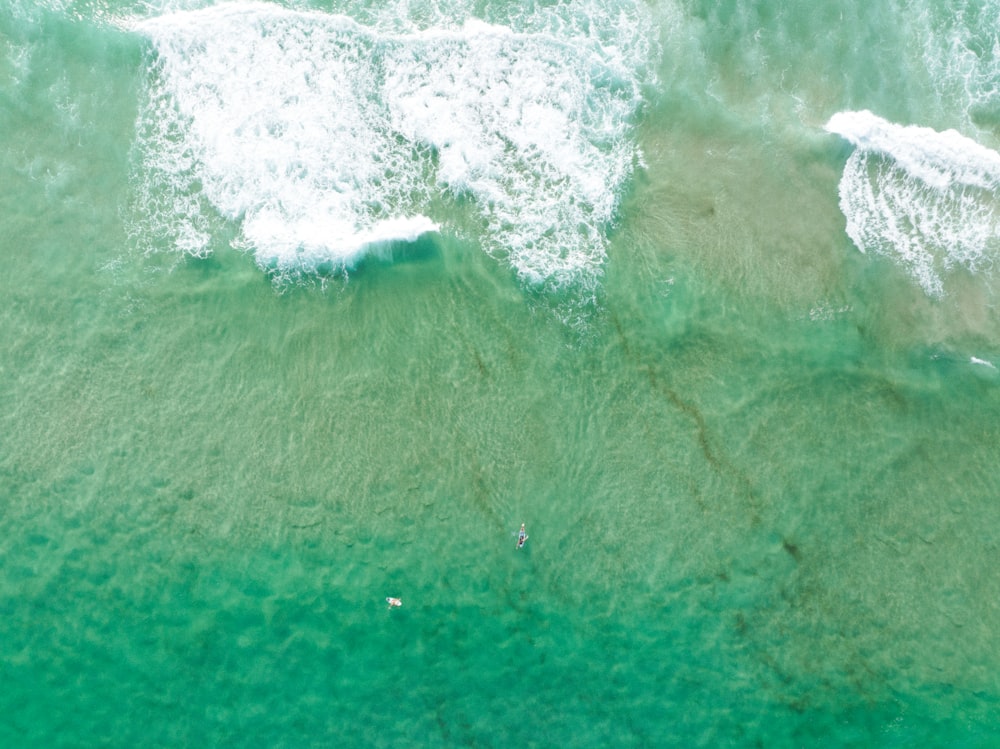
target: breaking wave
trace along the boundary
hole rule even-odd
[[[997,203],[997,191],[1000,186],[1000,155],[955,131],[938,132],[929,128],[891,123],[867,111],[837,113],[828,122],[825,129],[850,141],[856,148],[845,165],[839,188],[841,209],[847,221],[847,233],[859,250],[888,256],[903,266],[929,296],[942,296],[947,272],[958,265],[974,273],[991,265],[1000,245],[1000,215]]]
[[[146,97],[139,116],[137,187],[144,230],[186,254],[204,255],[212,251],[214,213],[239,227],[238,245],[253,253],[260,266],[282,275],[349,268],[372,246],[448,229],[448,215],[435,208],[443,200],[470,200],[485,229],[477,241],[492,255],[505,259],[525,282],[547,288],[597,281],[606,257],[606,227],[613,221],[622,188],[641,158],[630,134],[650,56],[648,21],[639,5],[617,9],[563,5],[535,15],[511,17],[506,25],[457,14],[427,13],[420,24],[402,24],[394,11],[388,26],[368,19],[252,3],[221,5],[138,20],[131,26],[151,43]]]

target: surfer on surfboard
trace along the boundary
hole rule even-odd
[[[401,607],[402,603],[401,599],[393,597],[387,597],[386,600],[389,605],[390,609],[394,607]]]
[[[525,526],[522,522],[518,536],[516,547],[517,549],[521,549],[524,545],[529,536],[526,533]]]

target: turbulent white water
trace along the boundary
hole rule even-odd
[[[938,132],[926,127],[895,125],[867,111],[838,113],[826,124],[826,129],[843,137],[857,147],[846,163],[839,187],[841,208],[846,218],[848,235],[859,249],[889,256],[904,266],[928,295],[939,296],[944,293],[944,279],[951,267],[962,266],[974,272],[992,264],[1000,243],[1000,218],[996,195],[1000,185],[1000,155],[954,131]]]
[[[134,28],[150,40],[152,51],[147,100],[140,113],[138,189],[148,230],[171,239],[178,250],[199,256],[211,251],[212,234],[207,213],[214,211],[240,226],[240,243],[252,251],[260,265],[282,274],[348,268],[372,246],[447,228],[448,217],[428,215],[439,196],[469,197],[484,220],[483,249],[507,260],[523,280],[541,287],[593,282],[600,275],[606,252],[605,228],[613,220],[619,196],[639,157],[631,133],[631,120],[640,104],[641,73],[633,58],[624,55],[598,5],[590,24],[578,24],[579,8],[558,24],[551,15],[517,20],[527,31],[465,17],[460,23],[434,16],[425,27],[390,32],[343,15],[293,11],[253,2],[171,13],[135,22]],[[631,36],[645,31],[635,23],[620,32]]]

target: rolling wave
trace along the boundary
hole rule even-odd
[[[151,45],[146,99],[138,119],[139,191],[147,232],[166,238],[181,252],[202,256],[212,250],[211,212],[239,225],[239,244],[253,253],[259,265],[281,275],[349,268],[375,245],[446,229],[447,217],[431,215],[442,197],[470,199],[486,228],[479,240],[486,252],[507,261],[525,282],[546,288],[597,281],[606,256],[605,228],[613,220],[622,187],[640,159],[630,129],[641,100],[642,73],[622,54],[608,26],[582,32],[586,24],[519,19],[522,30],[479,20],[435,18],[423,27],[389,31],[342,15],[290,10],[263,3],[225,4],[138,20],[133,26]]]
[[[944,280],[950,270],[959,265],[974,273],[990,266],[1000,248],[1000,218],[996,199],[1000,181],[1000,155],[953,130],[939,132],[926,127],[897,125],[866,111],[837,113],[825,125],[827,131],[840,135],[856,147],[848,159],[839,185],[840,205],[847,222],[847,234],[862,253],[870,251],[890,257],[903,266],[928,295],[938,297],[944,294]]]

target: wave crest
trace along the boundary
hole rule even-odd
[[[841,209],[847,221],[847,234],[862,252],[871,251],[891,257],[903,266],[929,296],[943,296],[945,275],[954,266],[963,266],[974,273],[990,265],[1000,245],[1000,225],[996,197],[1000,181],[1000,155],[954,131],[939,132],[925,127],[897,125],[866,111],[837,113],[827,122],[826,130],[844,137],[856,147],[845,165],[839,188]]]

